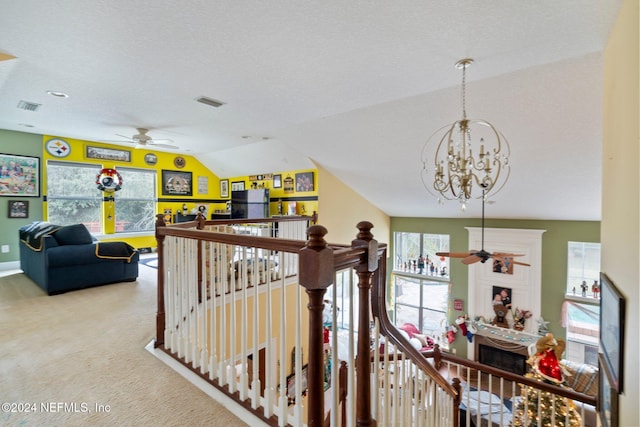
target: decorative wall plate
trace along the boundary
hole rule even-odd
[[[149,165],[156,165],[157,163],[158,158],[157,157],[154,153],[147,153],[146,155],[145,153],[144,159],[145,163]]]
[[[55,157],[61,158],[66,157],[70,154],[71,150],[70,144],[62,139],[54,138],[46,142],[45,147],[46,151],[51,155]]]
[[[174,160],[174,165],[178,168],[183,168],[186,164],[186,160],[182,157],[180,156],[176,156]]]

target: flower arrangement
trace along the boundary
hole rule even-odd
[[[532,317],[532,313],[528,310],[520,309],[516,307],[512,312],[513,320],[513,328],[520,331],[524,330],[526,320]]]

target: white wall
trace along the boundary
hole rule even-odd
[[[619,426],[640,426],[639,391],[640,378],[637,359],[640,352],[639,326],[640,298],[639,292],[640,282],[640,213],[639,204],[640,182],[639,166],[640,107],[639,26],[640,18],[638,0],[625,0],[620,15],[611,35],[605,53],[604,86],[604,115],[602,219],[601,224],[602,262],[601,270],[615,283],[625,297],[627,302],[625,359],[624,392],[620,397]]]

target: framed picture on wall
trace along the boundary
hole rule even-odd
[[[314,176],[313,172],[305,172],[303,173],[299,173],[295,174],[295,183],[297,192],[305,192],[314,191]]]
[[[162,195],[173,195],[192,196],[192,173],[189,172],[166,170],[162,170]]]
[[[598,376],[599,384],[597,400],[597,406],[602,427],[618,427],[618,422],[617,418],[618,412],[618,393],[613,384],[609,375],[607,364],[602,354],[599,354],[599,363]]]
[[[275,174],[277,175],[273,175],[273,188],[281,188],[282,186],[282,176],[279,174]]]
[[[40,158],[35,157],[7,154],[0,154],[0,196],[13,196],[36,197],[40,196]]]
[[[232,182],[231,186],[231,190],[234,191],[244,191],[245,189],[245,182],[243,181],[235,181],[237,182]]]
[[[229,180],[227,179],[223,179],[225,180],[220,180],[220,197],[225,198],[229,197]]]
[[[90,159],[107,160],[127,162],[131,162],[131,151],[122,149],[115,149],[100,147],[91,146],[87,145],[85,154],[86,158]]]
[[[600,277],[600,347],[604,361],[603,365],[609,372],[611,379],[612,387],[619,393],[623,392],[624,340],[625,308],[625,299],[607,275],[601,272]]]
[[[29,202],[24,200],[10,200],[8,204],[8,218],[28,218],[29,214]]]

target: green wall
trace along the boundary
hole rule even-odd
[[[547,230],[542,235],[542,313],[534,313],[534,318],[542,317],[549,322],[549,329],[556,336],[565,338],[565,330],[560,326],[562,305],[566,288],[567,266],[567,241],[600,242],[600,221],[566,221],[485,219],[486,228],[506,228]],[[481,218],[457,219],[423,218],[397,218],[391,218],[391,231],[417,232],[450,235],[450,250],[455,251],[468,251],[468,233],[465,227],[481,227]],[[460,298],[466,301],[468,297],[468,267],[457,260],[451,260],[450,267],[452,290],[451,300]],[[467,341],[459,335],[453,345],[459,356],[466,356]],[[461,313],[450,311],[450,324]],[[468,313],[471,318],[476,313]]]
[[[43,216],[43,196],[42,179],[40,181],[40,197],[0,196],[0,245],[9,245],[10,251],[7,253],[0,253],[0,263],[7,262],[17,262],[19,259],[19,244],[18,229],[22,226],[38,220],[42,220]],[[42,135],[3,130],[0,129],[0,153],[29,156],[40,158],[40,177],[42,178]],[[25,200],[29,201],[29,217],[24,219],[14,218],[8,218],[8,200]]]

